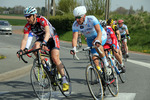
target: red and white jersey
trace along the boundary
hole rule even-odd
[[[116,45],[117,48],[117,39],[115,34],[112,28],[110,27],[112,26],[106,26],[107,39],[106,43],[108,44],[112,44]]]
[[[36,21],[37,22],[33,25],[32,25],[28,23],[25,25],[24,30],[24,34],[29,34],[31,32],[35,34],[39,37],[41,37],[41,34],[43,38],[45,35],[45,28],[44,30],[45,26],[49,26],[49,28],[50,38],[54,36],[54,31],[55,29],[51,24],[45,17],[41,16],[37,16]]]

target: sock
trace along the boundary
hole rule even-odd
[[[100,66],[96,66],[98,70],[102,72],[102,70]]]
[[[121,67],[123,67],[123,63],[119,65],[121,65]]]
[[[63,76],[62,79],[63,82],[61,83],[68,83],[65,76]]]
[[[104,66],[107,67],[109,65],[107,61],[106,57],[105,55],[102,59],[104,63]]]

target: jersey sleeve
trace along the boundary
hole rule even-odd
[[[31,26],[27,23],[24,28],[24,34],[29,34],[30,30],[31,30]]]
[[[76,26],[75,21],[72,26],[72,31],[75,32],[79,32],[79,31]]]
[[[43,18],[36,19],[39,20],[41,26],[46,27],[44,26],[48,26],[48,23],[46,19],[42,17]]]
[[[100,23],[96,17],[94,15],[93,17],[93,24],[94,26],[98,24],[100,24]]]
[[[117,47],[117,42],[116,41],[117,39],[114,32],[112,28],[109,28],[109,30],[110,36],[112,40],[112,44],[115,44]]]

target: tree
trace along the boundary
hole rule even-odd
[[[105,11],[105,4],[106,0],[84,0],[87,10],[87,13],[90,14],[102,15]]]
[[[77,2],[77,0],[60,0],[58,4],[57,10],[58,9],[66,13],[72,13],[74,8],[79,5]]]
[[[133,6],[130,6],[129,13],[129,15],[134,14],[136,12],[133,10]]]
[[[144,7],[142,5],[141,7],[141,12],[145,11],[144,10]]]
[[[46,13],[44,12],[48,12],[44,10],[46,10],[45,7],[42,7],[41,10],[41,15],[46,16]]]
[[[115,11],[120,14],[127,14],[128,10],[127,11],[124,7],[120,7],[115,10]]]

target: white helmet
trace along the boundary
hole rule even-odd
[[[36,14],[37,12],[36,8],[30,6],[26,8],[25,8],[24,12],[24,16],[27,16]]]
[[[80,16],[85,15],[87,11],[86,12],[86,7],[84,6],[80,6],[76,7],[73,11],[73,14],[76,18],[76,16]]]

